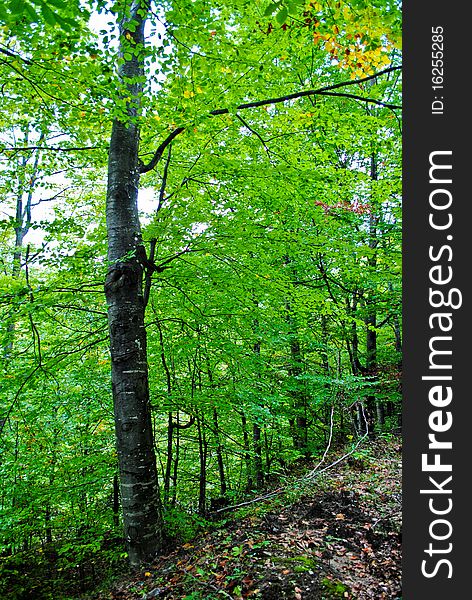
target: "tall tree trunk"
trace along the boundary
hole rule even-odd
[[[164,478],[164,489],[163,493],[164,499],[164,505],[168,504],[169,498],[170,485],[173,457],[173,415],[172,410],[168,410],[167,444],[166,463]],[[156,323],[159,332],[159,336],[161,351],[161,360],[166,377],[166,385],[169,402],[171,402],[172,392],[171,373],[166,360],[162,327],[158,319],[157,318]],[[149,290],[151,273],[147,273],[149,284],[148,286]],[[146,307],[146,290],[144,293],[144,303]]]
[[[357,290],[353,295],[352,305],[346,298],[347,313],[352,319],[350,336],[347,337],[347,347],[350,360],[352,373],[356,376],[364,374],[365,370],[359,360],[359,342],[357,330],[357,325],[355,319],[357,308]],[[361,436],[365,435],[367,428],[362,402],[357,400],[352,409],[352,417],[357,435]]]
[[[376,325],[376,314],[375,307],[370,306],[366,309],[369,311],[365,320],[366,326],[366,375],[376,379],[377,373],[377,333],[375,329]],[[374,393],[370,393],[367,397],[367,408],[370,414],[371,420],[375,410],[377,418],[377,424],[381,427],[384,423],[384,407],[382,402],[376,397]],[[373,423],[369,422],[369,427],[370,425],[372,434]]]
[[[306,395],[303,390],[298,389],[294,389],[291,394],[293,401],[293,409],[295,417],[293,424],[293,440],[295,449],[299,450],[304,456],[308,455],[308,432],[307,409],[307,400]],[[291,365],[289,369],[289,374],[293,379],[293,386],[300,386],[298,378],[302,372],[302,358],[299,340],[294,333],[290,345]]]
[[[256,484],[256,489],[261,489],[264,484],[264,474],[262,458],[261,428],[258,423],[253,423],[253,435],[254,457],[255,476]]]
[[[291,393],[292,401],[292,414],[289,422],[292,435],[294,448],[299,451],[304,455],[308,455],[308,422],[307,417],[308,401],[306,393],[301,387],[299,378],[303,371],[303,360],[296,322],[291,307],[292,294],[290,292],[286,302],[286,317],[289,328],[290,344],[290,364],[288,372],[292,380],[292,389]],[[296,267],[293,263],[289,255],[284,255],[284,262],[295,281],[298,277]]]
[[[116,529],[119,525],[119,483],[118,476],[116,473],[113,478],[113,495],[112,493],[113,499],[113,524]]]
[[[219,428],[218,415],[216,408],[217,407],[213,407],[213,419],[214,431],[216,446],[217,461],[220,484],[220,488],[221,496],[225,498],[227,491],[227,486],[225,474],[223,455],[223,450]]]
[[[206,487],[207,479],[206,475],[207,469],[207,464],[208,444],[206,439],[205,430],[206,424],[205,426],[204,414],[202,410],[201,417],[197,415],[197,424],[199,448],[199,466],[200,464],[199,480],[198,513],[203,516],[206,512]]]
[[[170,485],[172,469],[173,457],[173,415],[171,411],[168,414],[167,439],[167,443],[166,464],[164,478],[164,506],[169,502]]]
[[[108,270],[105,287],[107,297],[116,440],[120,478],[124,532],[130,563],[136,565],[151,560],[162,544],[163,528],[158,486],[149,397],[148,372],[143,293],[143,257],[145,253],[142,242],[137,205],[139,178],[138,159],[140,100],[143,90],[143,68],[142,49],[144,45],[145,4],[138,1],[131,4],[120,24],[120,55],[124,57],[127,46],[133,46],[137,51],[119,67],[119,78],[127,96],[127,115],[114,119],[109,152],[106,216],[108,240]]]
[[[377,333],[376,329],[377,323],[376,299],[374,290],[373,297],[367,300],[367,315],[365,320],[366,326],[366,374],[371,377],[376,378],[377,374]],[[369,241],[368,245],[372,252],[368,260],[369,269],[372,274],[377,270],[377,258],[378,230],[379,217],[375,209],[380,206],[375,197],[375,189],[372,195],[372,208],[369,219]],[[370,394],[367,398],[367,407],[371,417],[372,428],[373,430],[373,414],[375,409],[377,424],[382,427],[385,420],[384,406],[380,399],[374,394]],[[373,185],[378,178],[377,171],[377,162],[374,152],[371,157],[371,170],[370,174]]]
[[[51,506],[49,502],[46,503],[45,512],[45,522],[46,542],[47,544],[51,544],[53,540],[51,522]]]
[[[322,314],[321,317],[322,343],[323,343],[322,350],[320,353],[322,361],[323,372],[326,377],[328,377],[330,372],[329,361],[328,349],[329,345],[328,324],[326,315]],[[329,385],[325,383],[325,386],[328,390]]]
[[[251,491],[254,485],[252,474],[250,448],[249,440],[249,436],[247,428],[247,421],[244,411],[241,414],[241,420],[243,436],[245,457],[246,471],[246,487],[247,491]]]
[[[223,455],[223,446],[221,441],[221,437],[218,418],[218,414],[216,405],[213,405],[213,431],[215,439],[218,470],[221,496],[225,498],[227,491],[227,486],[225,474]],[[210,387],[213,391],[214,385],[213,374],[210,365],[208,354],[206,357],[207,371]]]
[[[180,428],[178,427],[176,431],[175,442],[175,455],[173,463],[172,482],[172,491],[171,506],[175,508],[177,497],[177,486],[178,474],[180,455]],[[179,413],[177,413],[177,424],[179,421]]]
[[[33,195],[39,171],[40,155],[40,150],[38,149],[35,154],[31,174],[26,182],[24,175],[29,158],[23,156],[19,161],[18,167],[20,175],[19,184],[17,192],[15,218],[15,243],[14,247],[11,274],[13,281],[20,276],[24,245],[24,239],[31,227],[32,223],[32,205]],[[14,315],[7,322],[7,335],[3,350],[4,356],[7,364],[13,349],[16,325]],[[24,136],[24,142],[27,146],[29,142],[29,130],[27,126]],[[41,133],[37,143],[39,148],[43,143],[45,138],[45,134]]]
[[[395,344],[395,349],[399,356],[398,365],[399,370],[403,369],[402,368],[402,337],[399,319],[397,314],[394,317],[394,322]]]
[[[252,437],[254,456],[254,469],[256,488],[259,489],[263,487],[264,483],[264,474],[262,456],[261,427],[257,421],[253,423]],[[253,347],[253,350],[256,356],[257,371],[256,380],[256,388],[259,394],[260,392],[260,382],[261,378],[260,365],[260,361],[261,345],[260,341],[256,341]],[[258,334],[259,323],[256,318],[254,321],[254,331]]]
[[[267,427],[264,430],[264,441],[265,463],[265,475],[268,479],[271,471],[271,467],[274,457],[271,450],[273,443],[273,433],[269,436],[267,432]]]
[[[347,299],[347,313],[353,318],[351,322],[351,332],[350,341],[348,341],[348,347],[352,370],[353,375],[359,375],[365,372],[359,358],[359,340],[357,330],[357,325],[355,319],[357,310],[358,298],[358,293],[356,290],[353,295],[352,305]]]

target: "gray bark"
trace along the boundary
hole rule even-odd
[[[375,295],[368,304],[367,308],[366,325],[366,371],[368,375],[376,379],[377,377],[377,333],[376,329],[377,323],[376,299]],[[376,215],[374,210],[371,211],[369,222],[369,248],[373,250],[373,254],[368,260],[368,264],[373,274],[377,268],[377,250],[378,239],[377,230],[380,217]],[[377,423],[381,428],[384,424],[385,416],[383,403],[374,395],[367,396],[367,406],[372,420],[375,407],[375,409]],[[372,181],[377,181],[377,163],[375,154],[371,155],[371,177]],[[380,206],[373,196],[372,205],[380,211]],[[373,419],[372,421],[372,430],[373,428]]]
[[[106,214],[108,241],[108,270],[105,288],[107,298],[116,440],[119,468],[124,532],[130,563],[137,565],[151,560],[162,544],[162,525],[149,396],[146,332],[144,323],[143,276],[144,249],[141,236],[137,205],[139,178],[138,152],[139,136],[139,100],[143,91],[143,82],[130,84],[128,79],[143,76],[143,59],[133,54],[132,59],[124,62],[119,69],[120,82],[128,98],[126,114],[115,119],[110,141]],[[141,10],[144,4],[132,3],[120,26],[121,55],[129,44],[139,48],[144,46],[144,17]],[[132,33],[127,27],[131,20],[138,24]]]

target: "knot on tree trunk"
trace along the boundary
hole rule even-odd
[[[140,279],[140,272],[142,269],[137,261],[126,263],[118,263],[109,269],[105,283],[105,292],[107,299],[122,290],[125,291],[137,285]]]

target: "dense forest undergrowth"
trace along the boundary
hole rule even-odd
[[[176,538],[168,538],[166,550],[152,564],[133,571],[119,555],[123,543],[114,539],[114,561],[110,564],[110,550],[102,549],[78,565],[61,568],[60,554],[44,549],[42,562],[17,564],[17,570],[3,571],[8,576],[11,593],[2,597],[17,598],[103,600],[130,600],[160,598],[170,600],[200,600],[217,598],[276,600],[394,599],[401,598],[401,441],[397,436],[383,435],[359,445],[330,452],[322,463],[304,460],[293,466],[291,475],[275,481],[260,496],[244,498],[239,508],[223,507],[195,523],[192,529],[181,530]]]

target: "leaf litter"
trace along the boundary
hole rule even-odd
[[[97,600],[162,600],[207,600],[225,598],[236,600],[334,600],[338,598],[365,600],[401,599],[401,448],[396,441],[379,439],[370,442],[361,460],[363,469],[356,468],[356,463],[342,462],[336,465],[336,472],[325,472],[322,478],[308,488],[294,501],[287,496],[255,504],[241,516],[236,513],[213,531],[203,532],[194,540],[178,547],[107,591],[94,596]]]

